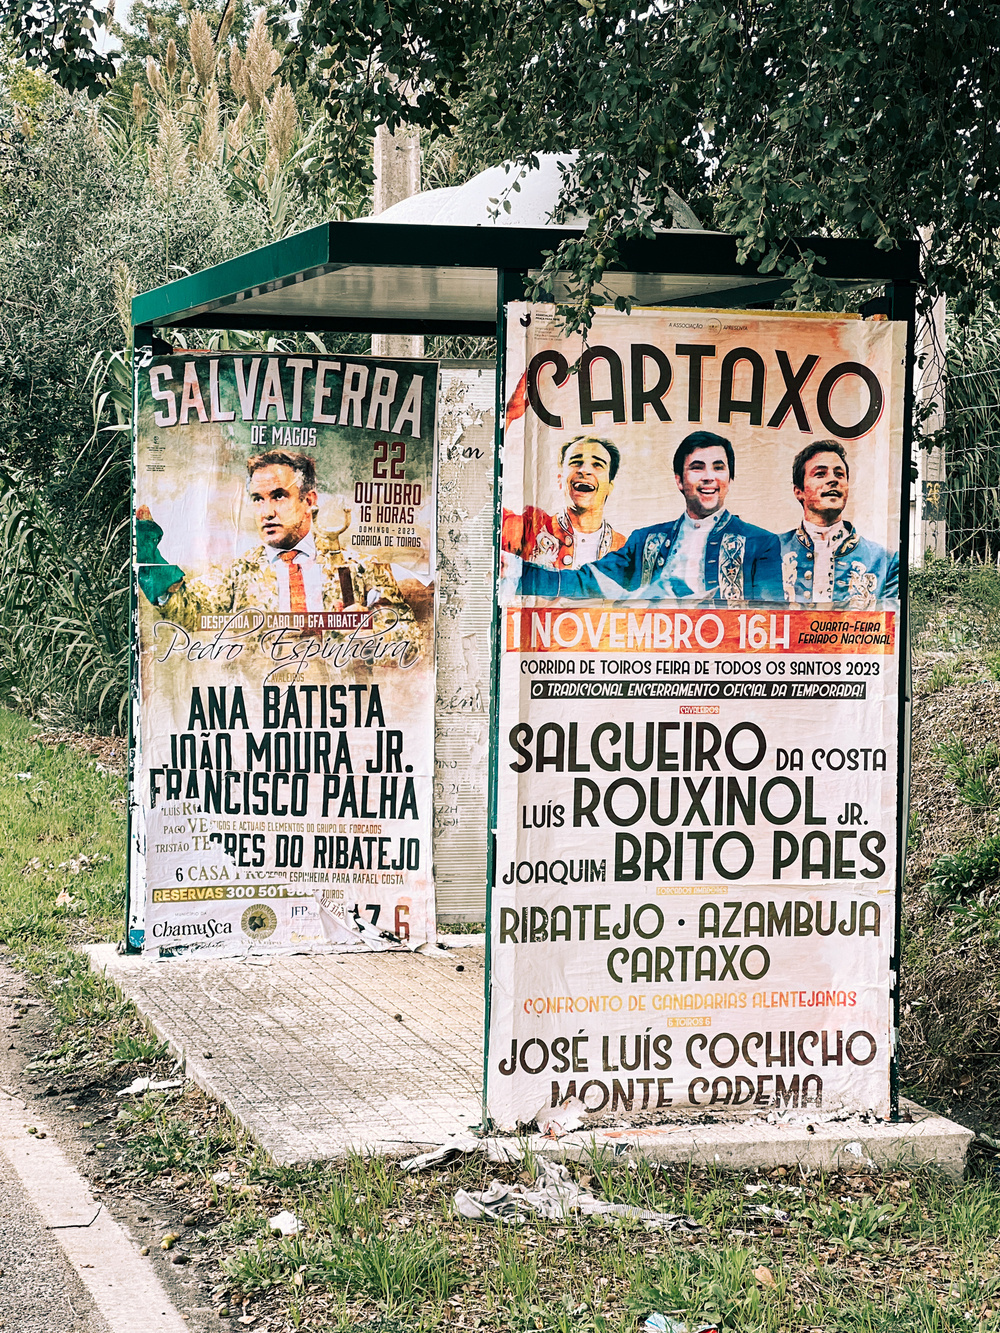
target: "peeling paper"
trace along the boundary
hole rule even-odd
[[[546,1137],[556,1139],[581,1127],[585,1122],[588,1111],[582,1100],[574,1095],[566,1098],[553,1109],[546,1103],[540,1108],[535,1117],[541,1134]]]

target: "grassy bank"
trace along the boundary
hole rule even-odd
[[[911,571],[914,677],[910,826],[903,926],[901,1073],[910,1093],[1000,1141],[1000,820],[1000,571],[995,564],[930,559],[920,571]]]
[[[3,942],[24,955],[56,942],[113,938],[121,932],[124,911],[126,791],[123,779],[64,743],[42,744],[37,727],[19,715],[0,708],[0,805],[4,816],[3,875],[4,912],[0,927]],[[68,895],[72,902],[56,902],[60,894]]]
[[[51,1005],[53,1046],[64,1049],[50,1061],[52,1069],[101,1065],[108,1061],[131,1061],[157,1048],[149,1039],[131,1004],[124,1002],[113,985],[91,973],[85,957],[75,950],[83,943],[121,938],[124,916],[126,792],[124,780],[65,743],[45,744],[37,739],[37,728],[19,715],[0,708],[0,816],[2,824],[0,944],[6,947],[8,958],[31,977],[37,993]]]
[[[273,1330],[313,1329],[333,1333],[364,1327],[391,1333],[473,1328],[492,1333],[633,1333],[652,1310],[698,1327],[705,1322],[747,1333],[952,1333],[995,1329],[1000,1308],[1000,1181],[993,1175],[954,1185],[928,1174],[800,1175],[789,1171],[733,1173],[667,1168],[622,1159],[593,1161],[572,1169],[593,1190],[615,1201],[687,1215],[701,1225],[693,1233],[652,1231],[642,1222],[602,1218],[529,1221],[520,1226],[469,1222],[454,1213],[455,1190],[484,1188],[494,1176],[511,1181],[530,1172],[473,1161],[411,1177],[385,1158],[309,1168],[273,1167],[196,1093],[143,1103],[117,1122],[117,1145],[108,1145],[107,1187],[174,1189],[187,1222],[164,1238],[179,1258],[209,1266],[215,1306],[227,1319]],[[269,1234],[268,1219],[286,1208],[300,1220],[301,1234],[285,1239]]]

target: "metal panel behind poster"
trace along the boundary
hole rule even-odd
[[[492,605],[487,593],[493,578],[493,510],[496,396],[496,373],[493,365],[442,365],[439,417],[438,510],[438,562],[439,572],[434,835],[436,901],[439,920],[482,921],[485,915],[487,871],[487,807]]]
[[[711,1106],[742,1114],[770,1107],[890,1110],[890,979],[897,867],[898,563],[904,356],[903,326],[848,318],[697,310],[597,314],[587,342],[561,334],[552,306],[509,306],[501,549],[500,684],[487,1097],[490,1117],[509,1126],[574,1093],[594,1112],[643,1113]]]
[[[135,465],[138,693],[134,722],[137,745],[132,798],[131,939],[149,952],[233,954],[388,944],[383,929],[414,944],[434,935],[431,847],[433,762],[435,513],[433,468],[438,364],[333,356],[251,354],[147,357],[137,370],[137,441]]]

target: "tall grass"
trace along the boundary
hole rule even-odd
[[[947,468],[947,525],[949,553],[961,559],[995,560],[1000,552],[1000,311],[985,303],[978,315],[967,326],[949,322],[946,389],[946,427],[933,442],[944,444]]]
[[[89,532],[84,521],[76,532],[63,531],[46,513],[42,501],[14,473],[0,473],[0,701],[42,721],[122,732],[126,724],[129,639],[128,519],[111,519],[101,531]]]
[[[910,622],[915,647],[939,650],[957,650],[994,648],[1000,645],[1000,568],[994,562],[974,557],[964,560],[929,557],[922,567],[910,570]]]

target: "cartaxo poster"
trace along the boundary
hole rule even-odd
[[[844,317],[673,310],[598,313],[586,340],[563,336],[551,306],[509,306],[500,539],[499,706],[487,1092],[488,1114],[499,1125],[514,1125],[574,1094],[592,1111],[618,1114],[709,1108],[740,1113],[771,1107],[889,1111],[897,834],[898,600],[904,329],[898,324]]]
[[[150,953],[235,953],[414,944],[434,933],[431,845],[433,773],[435,512],[433,471],[438,364],[329,355],[246,354],[145,356],[137,367],[135,488],[136,516],[137,689],[134,710],[130,937]]]

